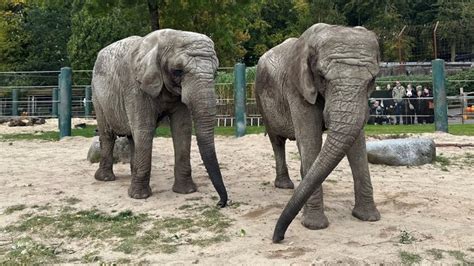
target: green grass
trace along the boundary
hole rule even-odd
[[[444,250],[438,249],[429,249],[431,250],[427,250],[427,253],[433,256],[435,260],[439,260],[444,258],[443,254]]]
[[[399,243],[404,244],[410,244],[416,241],[416,238],[409,233],[408,231],[404,230],[402,230],[399,236]]]
[[[399,254],[402,264],[407,265],[411,265],[420,263],[422,259],[420,255],[417,254],[404,251],[400,251]]]
[[[421,133],[433,133],[435,130],[434,124],[427,124],[423,125],[365,125],[365,131],[367,135],[390,134],[394,134]],[[466,125],[458,124],[452,124],[454,125],[449,125],[448,130],[449,133],[455,135],[461,135],[474,136],[474,124],[464,124]]]
[[[81,200],[77,198],[73,197],[68,197],[64,199],[63,199],[66,203],[70,205],[74,205],[80,202],[81,202]]]
[[[433,133],[435,128],[433,124],[428,124],[424,125],[365,125],[365,131],[367,135],[372,136],[382,134],[390,134],[395,136],[393,137],[406,137],[402,134]],[[48,132],[27,133],[15,134],[0,134],[0,141],[27,140],[38,140],[55,141],[59,140],[59,133],[57,132],[48,131]],[[461,135],[474,136],[474,124],[454,124],[449,126],[448,133],[455,135]],[[89,138],[95,136],[95,126],[88,126],[83,129],[72,129],[72,136],[80,136]],[[214,131],[217,136],[235,136],[235,127],[216,127]],[[157,137],[171,137],[171,132],[169,127],[163,126],[157,128],[155,135]],[[265,133],[265,127],[251,126],[246,127],[246,134],[258,134]]]
[[[229,236],[226,235],[225,231],[231,224],[231,220],[221,213],[219,208],[202,205],[195,206],[183,205],[186,208],[178,208],[188,213],[195,213],[184,217],[166,217],[156,220],[151,228],[139,236],[126,238],[120,244],[115,250],[126,254],[130,254],[139,250],[154,250],[168,254],[177,252],[179,247],[185,245],[193,245],[201,247],[209,246],[213,244],[230,240]]]
[[[59,255],[64,251],[57,246],[49,244],[51,241],[60,243],[80,240],[91,246],[82,256],[72,259],[84,263],[104,263],[99,251],[102,241],[109,243],[114,251],[130,254],[140,252],[155,252],[169,254],[177,252],[180,246],[192,246],[205,247],[221,242],[230,241],[230,236],[226,231],[231,225],[232,220],[223,214],[220,208],[195,203],[187,204],[182,208],[177,208],[180,216],[155,218],[149,217],[145,214],[135,214],[128,210],[115,214],[107,214],[95,209],[77,211],[68,205],[79,203],[79,198],[63,198],[64,206],[50,213],[32,214],[23,217],[18,221],[0,229],[4,233],[12,236],[12,245],[0,246],[0,263],[15,264],[49,263],[64,262]],[[32,239],[49,239],[37,242]],[[24,234],[32,238],[23,238]],[[40,206],[35,206],[36,210]]]
[[[82,238],[89,237],[99,239],[105,239],[115,237],[128,237],[136,235],[140,228],[140,225],[148,219],[146,215],[142,214],[138,215],[134,215],[131,211],[123,211],[114,216],[102,213],[96,210],[86,210],[75,212],[64,211],[57,215],[35,215],[28,218],[17,224],[8,226],[4,229],[9,232],[22,232],[35,233],[46,236],[54,235],[59,237]]]
[[[0,257],[0,264],[5,265],[30,265],[49,264],[59,262],[54,248],[35,242],[32,238],[28,237],[24,237],[14,241],[12,245],[8,246],[9,250],[1,250],[0,246],[0,254],[4,255]]]
[[[450,255],[456,259],[456,260],[460,262],[464,265],[470,265],[474,262],[468,261],[465,258],[466,254],[464,252],[457,250],[451,250],[446,252]]]
[[[0,141],[27,140],[36,140],[55,141],[59,141],[59,132],[49,131],[44,132],[31,133],[9,134],[0,134]],[[72,129],[71,134],[73,136],[80,136],[84,137],[91,138],[95,136],[95,126],[88,126],[82,129]],[[234,127],[215,127],[215,135],[226,136],[235,136],[235,131]],[[171,137],[171,131],[169,127],[164,126],[156,128],[155,137],[163,137],[167,138]],[[266,132],[264,127],[250,126],[247,129],[247,134],[257,134]]]
[[[14,212],[24,210],[26,207],[26,205],[22,204],[17,204],[19,205],[14,205],[7,207],[5,211],[4,210],[4,214],[8,215],[14,213]]]

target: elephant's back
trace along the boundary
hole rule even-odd
[[[116,71],[118,67],[124,68],[124,63],[126,67],[130,64],[127,61],[128,56],[135,47],[137,47],[143,38],[138,36],[132,36],[113,43],[105,47],[99,51],[93,70],[93,75],[96,76],[104,75],[102,76],[112,75]]]
[[[132,80],[131,75],[130,54],[135,47],[141,42],[142,37],[132,36],[113,43],[104,48],[99,52],[93,69],[92,86],[92,93],[94,106],[99,116],[102,116],[101,121],[106,122],[108,127],[118,134],[125,135],[129,134],[128,122],[124,102],[123,88],[129,87]]]

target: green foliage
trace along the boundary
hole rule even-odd
[[[74,1],[72,17],[72,34],[68,44],[68,50],[73,69],[92,69],[98,52],[106,46],[116,41],[132,35],[138,35],[142,36],[149,32],[148,23],[143,14],[146,10],[146,4],[137,1],[135,4],[127,5],[116,4],[108,1],[101,2],[91,1]]]
[[[71,1],[63,1],[59,2],[51,1],[20,1],[6,0],[0,7],[0,70],[6,71],[17,70],[56,70],[63,66],[68,66],[69,62],[66,47],[71,32],[69,10],[71,6]]]
[[[417,38],[421,36],[431,36],[432,26],[437,21],[441,21],[438,31],[440,47],[452,47],[449,51],[443,49],[441,57],[453,57],[459,52],[470,54],[474,40],[474,1],[389,1],[371,0],[367,1],[353,0],[344,1],[318,0],[223,0],[219,1],[205,0],[152,0],[142,1],[120,0],[1,0],[0,5],[0,71],[21,70],[52,70],[69,64],[78,69],[91,69],[98,51],[110,43],[131,35],[144,35],[150,32],[152,24],[158,27],[200,32],[207,35],[214,40],[221,66],[231,66],[238,61],[242,61],[249,65],[255,65],[259,57],[270,48],[290,37],[296,37],[313,24],[318,22],[354,26],[361,25],[375,31],[379,37],[382,61],[398,60],[398,48],[402,48],[402,60],[409,61],[430,60],[432,56],[430,37]],[[408,25],[412,32],[402,35],[400,43],[396,40],[404,25]],[[157,17],[151,16],[153,8]],[[420,28],[412,27],[420,24]]]

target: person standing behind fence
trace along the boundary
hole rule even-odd
[[[404,114],[403,120],[404,124],[408,124],[409,125],[414,124],[415,120],[415,108],[414,104],[416,100],[416,95],[410,83],[407,87],[406,95],[404,97],[404,101],[405,101],[403,106]]]
[[[417,86],[417,98],[415,104],[415,108],[417,119],[417,123],[419,124],[423,124],[427,122],[427,116],[426,118],[428,111],[428,103],[426,99],[423,99],[423,91],[421,88],[421,86],[418,87],[420,87],[419,91]]]
[[[429,88],[425,87],[423,91],[423,97],[427,98],[431,98],[430,99],[426,99],[428,107],[427,112],[426,122],[429,123],[433,123],[434,121],[434,108],[433,95],[430,90]]]
[[[403,102],[403,98],[405,95],[405,88],[402,86],[401,85],[399,81],[396,81],[396,85],[395,86],[392,90],[392,98],[394,99],[396,122],[396,124],[400,124],[400,116],[402,112]]]

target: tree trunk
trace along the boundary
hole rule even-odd
[[[457,43],[453,42],[450,44],[451,54],[451,62],[455,62],[456,52],[456,44]]]
[[[148,5],[148,9],[150,16],[151,30],[154,31],[160,29],[159,18],[159,9],[158,0],[147,0]]]

